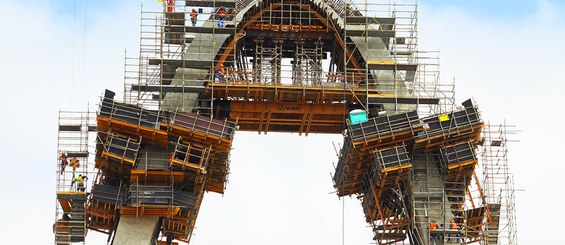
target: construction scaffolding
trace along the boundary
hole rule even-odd
[[[217,120],[195,113],[161,110],[153,110],[138,106],[115,101],[113,92],[107,90],[102,98],[97,118],[97,139],[95,167],[98,171],[87,210],[90,229],[109,234],[113,242],[119,244],[133,239],[139,242],[154,240],[163,242],[175,240],[189,242],[200,205],[206,190],[223,194],[229,170],[229,153],[235,129],[235,123],[224,120]],[[132,237],[132,229],[136,229],[137,237]]]
[[[87,202],[87,192],[89,169],[89,134],[93,133],[96,125],[94,112],[84,112],[60,111],[58,122],[58,139],[56,167],[57,176],[56,183],[56,200],[57,198],[55,217],[55,222],[53,226],[53,231],[55,235],[55,244],[84,243],[87,232],[86,225],[87,222],[85,210],[85,206]]]
[[[412,244],[457,244],[474,242],[482,239],[482,227],[491,223],[487,203],[474,171],[477,161],[475,149],[480,139],[480,135],[483,124],[477,109],[469,99],[456,111],[419,118],[416,111],[387,117],[377,117],[361,123],[354,124],[348,121],[348,128],[333,179],[339,196],[358,195],[361,201],[367,222],[372,225],[375,235],[374,239],[380,244],[403,244],[407,240]]]
[[[125,103],[141,103],[156,108],[192,112],[237,121],[241,130],[262,132],[339,133],[343,130],[348,112],[354,109],[366,109],[372,116],[384,113],[394,114],[417,110],[420,115],[429,115],[453,107],[453,85],[439,84],[439,59],[436,52],[419,51],[417,47],[417,6],[413,4],[336,1],[229,1],[173,1],[176,5],[162,12],[142,12],[140,51],[138,58],[126,58]],[[220,12],[225,14],[220,22]]]
[[[482,178],[485,189],[485,196],[491,206],[488,210],[491,210],[492,223],[485,227],[486,237],[484,244],[518,244],[517,237],[517,230],[515,204],[515,200],[514,179],[508,163],[508,143],[517,142],[517,140],[512,138],[519,132],[514,126],[504,124],[498,125],[491,125],[487,124],[484,129],[484,141],[481,152],[482,168]]]
[[[373,239],[379,244],[462,244],[478,242],[492,244],[516,243],[516,225],[514,213],[514,193],[506,159],[506,135],[484,125],[477,107],[470,99],[456,107],[453,85],[439,82],[439,53],[418,50],[418,7],[413,3],[343,0],[164,0],[162,11],[141,11],[140,51],[133,57],[125,56],[124,101],[115,100],[113,92],[107,90],[101,98],[95,124],[88,123],[87,130],[96,132],[95,176],[90,194],[76,193],[86,216],[70,216],[81,220],[83,226],[109,235],[109,241],[118,245],[124,242],[170,244],[190,241],[205,191],[224,194],[229,172],[229,156],[235,131],[282,132],[303,134],[316,133],[344,134],[344,139],[333,179],[339,197],[355,195],[360,199],[366,219],[374,233]],[[68,218],[59,201],[55,238],[67,236],[67,242],[84,242],[84,235],[68,234]],[[61,187],[69,189],[69,178],[60,177]],[[354,113],[360,113],[362,120],[352,121]]]

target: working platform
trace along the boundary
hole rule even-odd
[[[470,180],[478,161],[476,157],[475,148],[472,141],[464,141],[466,142],[457,143],[453,145],[445,146],[440,148],[441,161],[440,162],[442,166],[440,170],[446,177],[446,182],[459,182],[463,180],[467,180],[466,183]]]
[[[471,100],[468,100],[463,103],[464,109],[453,112],[436,115],[422,119],[424,130],[420,131],[415,137],[415,143],[414,148],[427,150],[436,149],[443,144],[448,144],[459,141],[471,140],[471,141],[476,142],[479,140],[481,131],[484,125],[480,117],[477,107],[473,106]]]
[[[212,34],[219,35],[227,35],[234,34],[235,32],[235,28],[229,26],[229,21],[227,21],[226,24],[228,26],[220,28],[212,26],[208,27],[204,26],[171,26],[170,29],[171,32],[198,33]]]
[[[184,171],[188,168],[199,172],[206,173],[206,168],[209,160],[210,152],[212,151],[212,147],[206,147],[202,145],[189,143],[188,140],[179,137],[179,139],[175,145],[174,151],[170,160],[170,164],[172,167],[179,168]]]
[[[410,144],[414,134],[421,130],[421,124],[418,117],[417,112],[410,112],[387,117],[383,117],[371,118],[366,122],[354,124],[348,123],[348,127],[342,148],[340,152],[340,156],[334,177],[334,181],[337,189],[340,196],[362,193],[363,179],[364,177],[362,173],[366,173],[375,160],[374,153],[383,148],[405,143]]]
[[[304,103],[308,102],[319,103],[333,103],[346,100],[349,104],[362,99],[358,102],[366,102],[361,98],[368,93],[372,95],[381,94],[376,90],[368,90],[362,87],[352,87],[343,83],[327,84],[323,86],[301,86],[281,84],[266,84],[252,83],[249,81],[243,83],[231,82],[228,74],[226,78],[227,83],[219,83],[217,82],[209,83],[206,89],[205,98],[225,99],[232,98],[239,100],[250,101],[289,102],[293,102]],[[388,95],[391,97],[394,95]]]
[[[186,6],[195,7],[212,7],[217,8],[222,6],[225,8],[235,8],[236,6],[236,1],[234,0],[185,0]]]
[[[86,222],[85,207],[87,198],[85,192],[69,191],[57,191],[57,198],[64,213],[61,219],[57,220],[53,226],[53,230],[55,234],[55,238],[58,244],[72,243],[77,242],[82,242],[85,240],[86,232]]]
[[[367,173],[363,180],[363,193],[362,204],[366,219],[366,221],[375,227],[374,232],[376,237],[380,240],[400,241],[405,239],[409,223],[406,216],[403,212],[403,204],[399,200],[402,196],[397,196],[401,191],[398,187],[400,183],[408,178],[412,165],[407,149],[403,146],[400,146],[379,151],[375,154],[376,162]]]

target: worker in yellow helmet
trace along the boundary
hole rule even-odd
[[[214,77],[218,79],[220,83],[224,83],[225,79],[224,81],[225,70],[223,64],[220,64],[218,68],[217,67],[217,72]]]

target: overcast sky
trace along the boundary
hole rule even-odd
[[[4,169],[0,174],[0,208],[2,243],[47,244],[53,241],[52,226],[55,214],[55,182],[58,110],[80,110],[98,103],[98,96],[107,88],[122,94],[124,51],[136,54],[139,43],[139,0],[124,1],[106,0],[88,1],[58,0],[1,0],[0,5],[0,72],[4,92],[0,98],[3,117],[0,121],[0,147]],[[564,85],[561,72],[565,69],[565,5],[562,1],[460,0],[456,1],[422,0],[419,4],[420,49],[439,50],[441,54],[441,79],[447,83],[455,78],[458,103],[472,96],[478,102],[486,122],[516,124],[522,132],[515,137],[522,142],[510,145],[511,170],[515,175],[516,188],[523,190],[516,195],[519,244],[556,244],[553,238],[564,220],[560,197],[565,161],[558,156],[565,135],[562,130]],[[336,157],[332,142],[341,143],[340,135],[311,135],[307,137],[287,134],[261,135],[237,132],[232,153],[230,181],[224,196],[209,192],[205,197],[192,244],[342,244],[342,217],[344,217],[345,245],[370,244],[372,234],[366,224],[358,200],[346,197],[344,203],[334,194],[330,177]],[[88,239],[91,245],[105,242],[105,236],[90,232]],[[145,8],[159,8],[155,0],[143,0]]]

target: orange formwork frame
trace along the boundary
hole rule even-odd
[[[338,133],[342,131],[344,126],[343,122],[348,112],[348,106],[344,104],[316,104],[310,103],[304,104],[300,104],[280,102],[256,102],[230,101],[230,110],[229,114],[230,118],[238,118],[239,130],[264,132],[273,131],[288,131],[287,127],[290,127],[300,134],[317,133]]]

